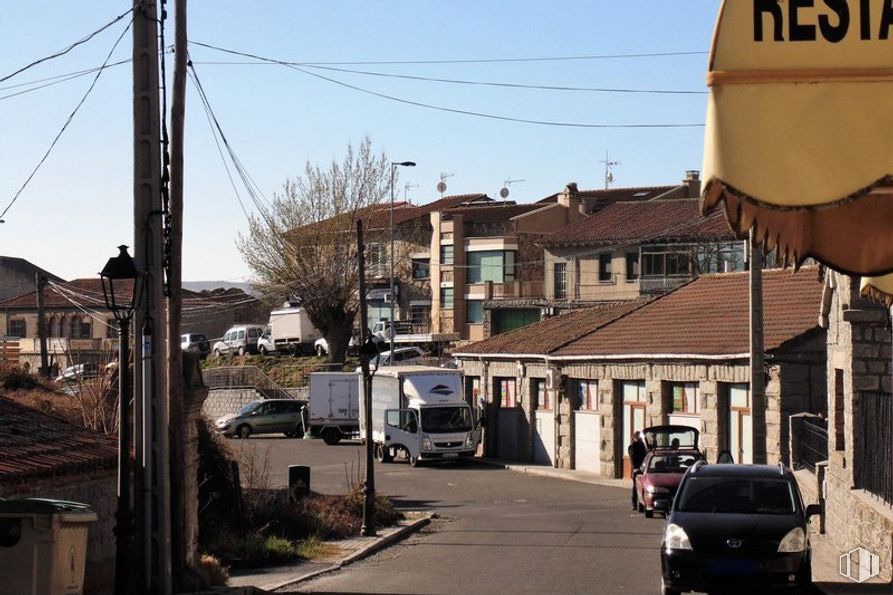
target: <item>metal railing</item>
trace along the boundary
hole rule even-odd
[[[816,417],[805,417],[799,423],[796,435],[790,438],[796,443],[793,449],[794,457],[792,464],[795,469],[808,469],[815,473],[817,463],[828,460],[828,441],[827,420]]]
[[[639,290],[641,294],[646,294],[665,293],[692,279],[694,275],[683,275],[681,276],[657,276],[653,277],[643,276],[639,276]]]
[[[283,388],[271,379],[258,368],[254,366],[229,366],[205,369],[202,374],[205,385],[210,389],[252,389],[258,391],[266,398],[292,399],[296,397],[291,392]]]
[[[856,487],[874,494],[893,506],[893,396],[886,393],[861,393],[858,397],[857,407],[854,408],[854,457],[854,482]]]

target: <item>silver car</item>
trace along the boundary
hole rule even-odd
[[[215,425],[217,431],[225,436],[232,437],[247,438],[254,434],[260,434],[281,433],[290,438],[303,434],[302,412],[303,402],[289,399],[268,399],[251,402],[246,405],[236,413],[216,420]]]

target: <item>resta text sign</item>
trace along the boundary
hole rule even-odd
[[[839,43],[851,36],[865,41],[876,40],[889,40],[893,26],[893,0],[874,1],[870,0],[753,0],[753,41],[798,42],[816,41],[821,38],[829,42]]]

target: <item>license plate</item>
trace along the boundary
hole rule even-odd
[[[442,456],[445,458],[453,458],[458,457],[458,453],[446,453]]]
[[[720,575],[741,575],[756,574],[759,569],[759,565],[758,561],[745,559],[741,560],[732,559],[730,560],[713,560],[708,562],[708,570],[711,574]]]

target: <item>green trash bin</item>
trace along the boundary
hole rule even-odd
[[[0,595],[80,595],[83,591],[88,529],[89,524],[97,519],[97,515],[85,504],[56,500],[34,498],[18,500],[0,500],[0,578]]]

